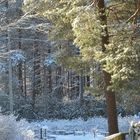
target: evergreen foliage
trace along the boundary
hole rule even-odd
[[[98,105],[98,99],[104,100],[105,94],[105,83],[103,75],[104,71],[111,75],[111,84],[108,89],[117,93],[117,100],[123,107],[127,109],[129,113],[133,113],[132,108],[139,105],[133,104],[133,98],[136,102],[140,102],[138,97],[140,84],[139,80],[140,76],[139,71],[140,63],[140,49],[139,36],[140,32],[139,25],[139,15],[134,19],[129,19],[136,9],[136,2],[130,0],[126,1],[114,0],[107,0],[106,3],[105,15],[107,16],[107,23],[103,23],[100,19],[101,14],[96,2],[96,0],[18,0],[20,1],[9,0],[9,7],[5,1],[1,6],[0,4],[0,11],[2,16],[1,20],[0,37],[0,75],[1,73],[0,81],[1,87],[0,92],[5,94],[8,101],[9,92],[8,87],[8,60],[13,60],[12,61],[12,79],[14,98],[14,110],[20,114],[19,118],[25,117],[29,119],[34,118],[38,118],[37,115],[48,118],[65,118],[70,119],[76,117],[81,117],[85,118],[89,116],[93,116],[99,113],[102,109],[98,111]],[[105,46],[106,49],[103,52],[102,43],[102,37],[106,36],[105,28],[108,28],[109,42]],[[85,106],[85,98],[91,94],[97,98],[94,101],[88,100],[89,105]],[[4,106],[6,111],[9,109],[9,102]],[[11,56],[10,59],[8,58],[10,52]],[[9,33],[7,27],[11,29]],[[21,10],[21,8],[23,1],[24,4]],[[20,5],[19,9],[16,5]],[[126,106],[126,102],[128,102],[128,106]],[[104,109],[103,105],[99,105]],[[132,93],[134,94],[130,99]]]
[[[107,72],[111,74],[111,79],[112,83],[109,88],[118,92],[119,92],[125,88],[126,92],[128,88],[132,83],[134,78],[139,75],[139,71],[137,65],[139,61],[139,54],[138,31],[139,29],[137,21],[135,23],[127,22],[127,20],[132,14],[135,10],[135,3],[131,1],[126,2],[114,0],[112,1],[107,1],[107,10],[106,14],[108,18],[108,24],[103,26],[100,22],[99,18],[98,9],[96,6],[96,2],[84,0],[63,0],[53,1],[45,0],[39,3],[43,6],[37,8],[36,12],[38,15],[47,17],[52,23],[52,28],[50,34],[50,40],[63,40],[72,41],[74,45],[80,49],[80,59],[89,63],[89,62],[94,61],[100,63],[101,67]],[[105,47],[107,48],[105,53],[102,52],[101,39],[101,35],[104,36],[105,34],[103,31],[106,25],[109,30],[110,38],[109,45]],[[75,59],[75,65],[79,60]],[[35,1],[30,1],[33,5]],[[26,8],[28,9],[29,4]],[[129,11],[128,9],[133,9]],[[70,60],[68,63],[70,64]]]

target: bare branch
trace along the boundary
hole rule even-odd
[[[127,22],[131,20],[132,18],[134,20],[139,12],[140,10],[140,0],[138,0],[137,4],[137,8],[135,12],[127,21]]]

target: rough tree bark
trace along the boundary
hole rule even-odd
[[[104,71],[103,70],[104,76],[105,87],[106,101],[107,106],[108,122],[108,130],[110,135],[116,133],[118,133],[119,130],[118,129],[117,111],[116,107],[116,103],[115,94],[112,90],[107,90],[108,86],[110,86],[111,76],[108,72]],[[101,24],[106,25],[107,25],[107,18],[105,14],[105,4],[104,0],[98,0],[97,2],[97,6],[99,10],[100,14],[100,16]],[[105,54],[106,49],[106,45],[109,44],[109,36],[107,27],[102,31],[106,33],[105,34],[104,36],[101,36],[102,42],[102,50]]]

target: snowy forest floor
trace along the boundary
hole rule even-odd
[[[103,140],[105,136],[106,133],[107,135],[107,119],[102,117],[97,117],[91,118],[86,121],[83,120],[79,118],[80,119],[68,120],[52,120],[36,121],[29,123],[27,121],[23,120],[17,122],[14,116],[6,116],[0,115],[0,140],[40,140],[41,136],[43,137],[48,136],[52,138],[46,140]],[[132,121],[136,122],[140,121],[140,117],[138,116],[130,116],[128,117],[119,117],[119,128],[121,132],[128,132],[130,124]],[[46,139],[41,139],[44,140]]]
[[[65,120],[46,120],[38,122],[32,122],[31,125],[36,130],[40,128],[46,129],[50,131],[54,131],[51,133],[55,133],[59,131],[62,132],[70,132],[75,131],[75,133],[80,133],[77,135],[73,134],[67,135],[64,134],[64,135],[58,133],[52,136],[56,137],[56,140],[103,140],[105,136],[107,133],[107,119],[102,117],[93,117],[95,118],[91,118],[86,121],[82,120],[83,119]],[[118,122],[119,120],[119,128],[121,132],[127,132],[129,131],[130,123],[133,121],[140,121],[140,118],[137,116],[130,116],[128,117],[119,117]]]

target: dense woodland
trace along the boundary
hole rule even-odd
[[[114,118],[112,122],[117,123],[116,117],[117,113],[123,116],[140,113],[140,71],[140,34],[139,15],[140,5],[137,0],[50,0],[1,0],[0,3],[0,85],[0,104],[2,113],[7,114],[11,112],[18,116],[17,119],[24,118],[30,120],[47,118],[48,119],[71,119],[81,117],[86,120],[88,117],[99,116],[107,117],[111,120],[110,114],[114,114]],[[118,131],[117,127],[110,130],[110,134]]]

